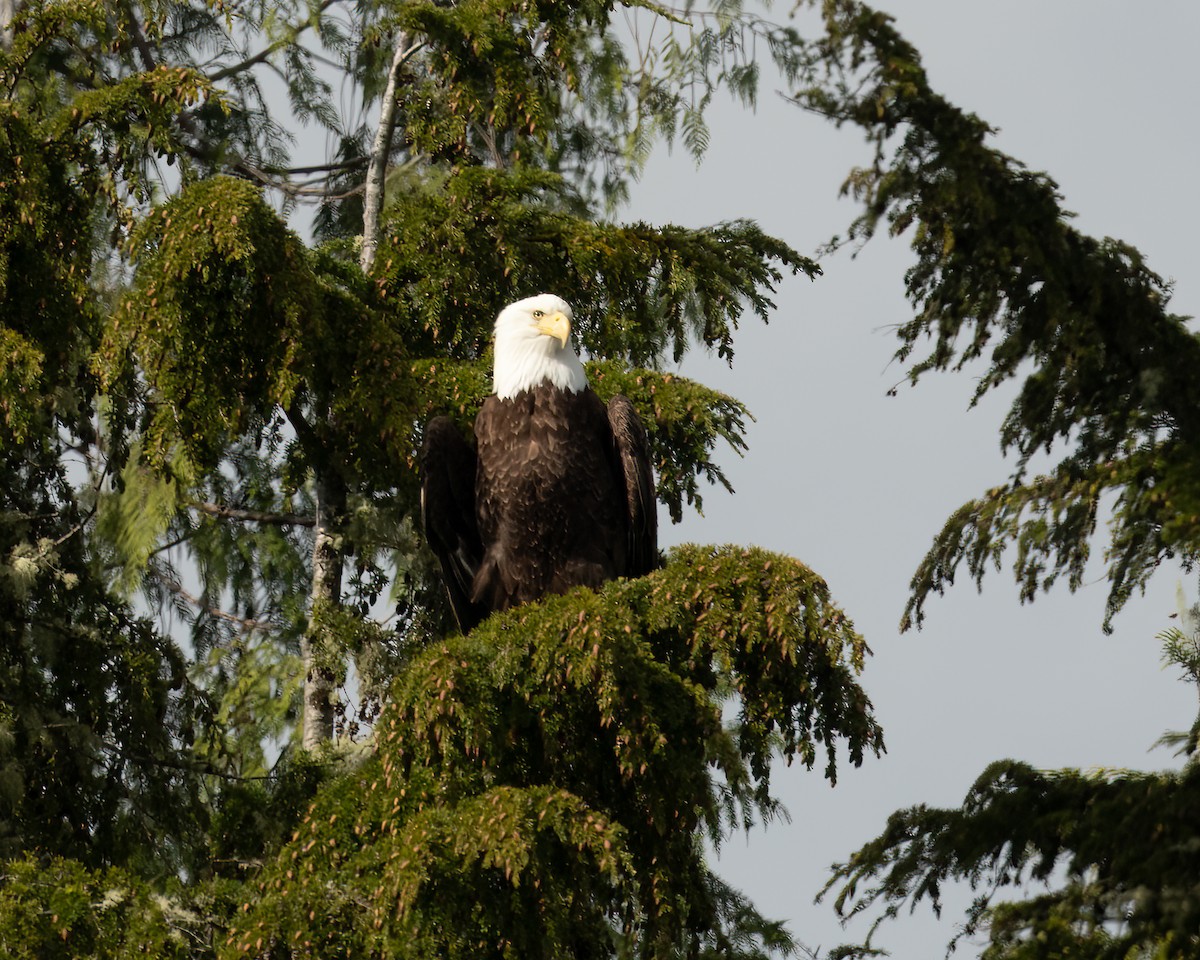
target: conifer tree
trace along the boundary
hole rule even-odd
[[[334,711],[349,706],[337,690],[352,659],[370,699],[378,700],[404,631],[391,638],[351,627],[330,632],[325,624],[351,624],[381,594],[390,552],[418,562],[416,569],[396,571],[415,593],[403,605],[420,622],[436,594],[412,526],[413,486],[403,484],[419,382],[400,374],[410,361],[481,361],[491,318],[508,298],[557,284],[594,318],[584,337],[591,354],[651,366],[665,349],[681,353],[693,336],[731,357],[732,331],[744,309],[766,318],[770,289],[784,270],[815,272],[813,264],[746,223],[702,231],[596,228],[591,210],[605,197],[618,196],[630,162],[655,126],[673,136],[680,114],[684,140],[702,147],[702,107],[674,87],[723,80],[748,97],[752,83],[733,23],[773,38],[787,33],[745,17],[703,31],[696,51],[671,37],[663,77],[631,64],[611,31],[608,5],[592,3],[415,3],[363,8],[348,21],[327,8],[245,5],[229,23],[211,10],[172,6],[145,20],[127,11],[108,23],[111,55],[85,52],[78,68],[117,78],[170,69],[204,51],[203,75],[219,92],[158,130],[160,152],[182,171],[179,184],[159,178],[154,189],[177,194],[131,231],[125,248],[136,269],[135,290],[121,305],[100,366],[114,383],[127,357],[154,417],[138,451],[155,470],[126,472],[135,502],[166,474],[185,510],[132,530],[118,504],[107,512],[128,575],[186,619],[198,652],[217,661],[234,649],[246,670],[268,667],[267,689],[292,691],[296,655],[303,675],[302,742],[311,749],[333,736]],[[697,497],[696,472],[719,478],[710,453],[719,436],[739,443],[736,404],[709,395],[714,414],[689,431],[679,403],[673,443],[660,445],[674,471],[660,481],[677,517],[682,500]],[[257,70],[276,62],[287,80],[294,114],[324,124],[341,139],[343,160],[298,170],[281,164],[282,120],[266,108]],[[333,111],[308,38],[362,86],[367,106],[378,93],[378,52],[396,44],[380,129],[350,128]],[[212,177],[221,171],[289,197],[325,194],[321,235],[342,239],[342,247],[310,252],[280,231],[246,187]],[[282,734],[295,708],[247,700],[247,687],[215,670],[221,716],[265,714]],[[380,168],[395,170],[390,210],[378,229]],[[254,752],[257,733],[231,733],[220,741]],[[180,561],[199,566],[201,590],[186,588]],[[668,379],[658,393],[688,390],[695,409],[698,388]],[[721,78],[711,60],[718,48],[731,58]],[[376,262],[374,284],[348,267]],[[372,202],[365,212],[358,201],[365,170]],[[255,299],[260,308],[251,322],[235,305]],[[342,569],[350,550],[356,558],[345,583]],[[452,223],[471,234],[448,235]],[[220,350],[208,341],[220,329]]]
[[[918,55],[883,14],[853,1],[826,6],[826,50],[836,83],[820,80],[798,94],[797,103],[864,130],[877,146],[874,165],[854,173],[845,185],[864,205],[849,237],[867,238],[880,229],[910,236],[916,262],[905,278],[915,316],[900,329],[898,355],[914,383],[934,370],[956,370],[979,358],[987,362],[975,399],[1011,379],[1020,385],[1001,430],[1001,445],[1019,455],[1012,478],[954,511],[913,577],[901,628],[921,624],[929,596],[950,586],[963,566],[977,584],[1014,549],[1012,568],[1025,601],[1064,578],[1071,590],[1079,586],[1107,496],[1115,500],[1109,525],[1107,624],[1166,558],[1176,557],[1189,569],[1197,561],[1194,375],[1200,343],[1184,318],[1169,311],[1170,288],[1129,244],[1079,233],[1061,207],[1055,183],[987,145],[989,127],[931,90]],[[978,892],[958,938],[987,934],[985,957],[1194,957],[1200,949],[1199,835],[1193,813],[1198,784],[1193,731],[1166,738],[1181,745],[1189,760],[1179,773],[1036,771],[1026,764],[1000,759],[982,773],[958,809],[912,808],[894,813],[883,832],[838,866],[827,887],[844,916],[880,908],[877,923],[924,899],[940,909],[940,892],[952,881],[965,881]],[[1197,681],[1194,624],[1163,637],[1168,659]],[[1060,456],[1046,475],[1031,475],[1030,460],[1040,449]],[[1021,897],[1016,888],[1029,881],[1046,883],[1045,894]],[[873,955],[869,938],[843,955]]]
[[[491,319],[505,302],[534,289],[554,289],[574,302],[599,393],[626,392],[650,425],[661,499],[675,518],[722,474],[713,457],[719,440],[741,447],[745,410],[736,401],[656,368],[701,343],[730,358],[742,317],[769,318],[774,287],[787,272],[816,276],[816,265],[746,221],[700,230],[605,222],[598,213],[655,134],[703,148],[702,107],[720,82],[748,96],[753,81],[743,36],[768,36],[788,63],[787,32],[728,8],[720,18],[697,17],[694,38],[665,35],[660,72],[625,56],[607,3],[464,2],[365,5],[349,20],[336,5],[98,5],[74,1],[17,9],[2,68],[11,131],[38,126],[5,157],[16,183],[48,164],[74,209],[13,203],[3,222],[6,257],[28,254],[33,269],[0,289],[15,348],[4,374],[14,470],[29,471],[34,415],[15,398],[47,395],[39,327],[74,338],[61,392],[78,419],[50,446],[48,480],[63,490],[60,524],[36,543],[78,543],[99,598],[117,612],[115,664],[142,672],[99,693],[101,702],[135,714],[119,733],[178,777],[141,782],[140,752],[120,748],[106,785],[126,823],[177,808],[201,789],[195,821],[175,829],[167,857],[121,846],[89,859],[57,837],[19,836],[5,854],[25,853],[0,880],[0,945],[41,956],[79,948],[100,956],[531,953],[609,956],[746,955],[795,949],[791,938],[707,869],[703,841],[777,812],[768,775],[777,750],[833,777],[840,744],[854,763],[883,748],[880,730],[857,678],[867,649],[818,576],[796,561],[733,548],[681,549],[652,577],[530,606],[461,638],[448,631],[438,585],[415,527],[414,451],[428,416],[445,410],[467,422],[486,393]],[[259,69],[271,63],[286,77],[294,111],[339,133],[343,155],[318,169],[288,167],[281,118],[261,92]],[[374,99],[375,52],[392,60],[382,131],[352,129],[333,112],[309,37]],[[375,733],[362,747],[301,752],[353,727],[336,719],[335,687],[355,669]],[[278,211],[315,190],[326,196],[320,248],[289,231]],[[189,658],[131,614],[135,595],[187,625]],[[368,170],[393,172],[365,211],[354,200]],[[63,463],[75,448],[91,470],[91,488],[75,487]],[[373,608],[394,579],[395,627],[375,622]],[[37,602],[61,615],[70,609],[46,580]],[[89,714],[78,715],[82,733],[107,733]],[[40,667],[17,663],[13,675],[27,681]],[[44,290],[71,300],[55,310]]]
[[[64,62],[52,41],[61,25],[61,11],[37,10],[24,21],[5,21],[7,46],[0,69],[5,98],[0,120],[0,339],[0,606],[0,853],[7,858],[31,849],[52,850],[96,865],[123,861],[160,871],[178,869],[203,822],[187,752],[180,749],[203,710],[187,677],[184,653],[113,589],[92,535],[100,490],[112,479],[100,462],[112,452],[90,360],[103,332],[103,263],[95,239],[119,222],[122,206],[112,186],[115,173],[136,190],[137,164],[102,163],[95,144],[113,131],[137,122],[152,126],[195,100],[199,92],[197,77],[177,73],[137,76],[110,87],[67,93],[45,77],[47,59]],[[80,29],[91,29],[96,11],[83,11]]]

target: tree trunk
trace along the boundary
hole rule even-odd
[[[395,124],[396,90],[401,67],[419,47],[411,42],[408,33],[401,31],[397,38],[392,62],[382,100],[379,122],[372,147],[364,191],[363,236],[360,257],[360,266],[364,273],[371,273],[378,244],[378,235],[384,196],[384,187],[388,158],[390,154]]]
[[[302,664],[305,674],[302,744],[306,750],[313,750],[333,738],[334,698],[334,672],[329,661],[327,613],[340,607],[343,567],[342,523],[346,512],[347,494],[344,484],[326,465],[316,467],[315,483],[317,503],[309,627],[301,644]],[[397,38],[367,172],[364,196],[364,221],[360,265],[364,273],[370,273],[374,263],[383,202],[384,184],[395,124],[396,90],[401,67],[418,48],[404,31]]]
[[[11,49],[13,34],[12,24],[16,13],[17,0],[0,0],[0,49],[8,53]]]
[[[328,614],[340,606],[343,568],[343,548],[341,532],[346,509],[346,490],[340,479],[325,466],[317,468],[315,482],[317,502],[309,627],[301,643],[302,664],[305,675],[302,744],[306,750],[313,750],[332,739],[334,710],[334,673],[330,663]]]

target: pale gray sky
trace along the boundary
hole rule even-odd
[[[776,784],[794,819],[727,842],[718,867],[770,916],[788,918],[801,941],[826,948],[865,933],[863,922],[841,931],[831,906],[811,904],[829,866],[881,830],[890,811],[913,803],[956,805],[988,761],[1010,756],[1043,766],[1168,768],[1179,763],[1167,750],[1147,751],[1163,730],[1190,726],[1196,694],[1160,665],[1157,633],[1170,625],[1180,573],[1163,569],[1146,598],[1133,601],[1109,638],[1100,631],[1106,588],[1098,562],[1089,585],[1072,597],[1063,589],[1022,608],[1007,570],[985,581],[982,597],[966,582],[929,604],[926,629],[901,636],[896,632],[909,577],[942,522],[959,504],[1006,479],[1011,468],[998,454],[997,427],[1006,405],[999,397],[969,412],[970,375],[947,375],[886,397],[903,372],[889,361],[896,344],[890,328],[910,316],[901,283],[909,258],[906,243],[877,238],[855,260],[844,254],[825,264],[825,278],[786,282],[771,326],[748,322],[737,341],[734,368],[698,356],[682,372],[746,401],[756,417],[746,458],[723,457],[737,494],[709,491],[704,515],[665,529],[665,541],[753,543],[796,556],[819,572],[875,651],[863,678],[886,732],[889,753],[857,770],[846,766],[834,790],[815,772],[779,770]],[[1081,230],[1121,238],[1139,247],[1157,272],[1176,281],[1175,312],[1200,314],[1200,190],[1194,42],[1200,34],[1200,6],[1188,0],[1133,4],[1111,0],[878,0],[921,52],[935,89],[1000,129],[996,146],[1057,180]],[[657,153],[622,217],[695,226],[747,216],[807,254],[845,226],[854,213],[852,201],[836,199],[841,178],[868,153],[854,130],[836,130],[778,99],[766,86],[756,115],[723,105],[713,112],[711,151],[698,170],[684,154]],[[962,912],[952,905],[938,924],[926,908],[885,928],[878,941],[900,959],[940,955]],[[1195,579],[1183,581],[1194,601]],[[958,956],[978,952],[964,942]]]

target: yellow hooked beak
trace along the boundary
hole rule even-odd
[[[564,313],[558,311],[538,318],[536,326],[540,333],[552,337],[560,342],[562,348],[566,348],[571,330],[570,321]]]

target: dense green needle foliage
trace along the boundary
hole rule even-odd
[[[816,574],[790,558],[737,548],[687,547],[675,552],[665,568],[647,577],[553,599],[491,618],[469,635],[433,644],[405,669],[379,722],[376,756],[325,790],[263,877],[227,940],[227,956],[306,956],[310,949],[332,956],[675,956],[735,939],[738,930],[724,927],[697,833],[720,840],[727,829],[777,814],[769,789],[770,764],[777,751],[810,767],[822,757],[831,781],[840,744],[855,764],[882,747],[881,733],[856,677],[867,650]]]
[[[104,312],[91,285],[98,220],[112,212],[104,197],[105,174],[94,150],[95,128],[132,113],[124,88],[105,98],[89,90],[73,108],[52,99],[7,98],[0,107],[0,472],[0,855],[11,858],[28,849],[55,852],[92,864],[122,862],[157,873],[177,869],[204,818],[195,805],[195,782],[177,740],[201,713],[181,650],[111,590],[89,541],[96,478],[81,479],[69,462],[74,445],[97,445],[97,384],[90,368],[90,356],[103,332]],[[32,39],[56,20],[48,14],[30,25],[0,69],[8,93],[21,89],[36,54]],[[145,98],[145,119],[190,100],[195,89],[182,77],[168,91],[145,76],[136,83]]]
[[[564,186],[559,178],[529,169],[506,172],[471,167],[449,176],[437,192],[415,192],[392,207],[378,258],[377,274],[385,296],[407,301],[429,337],[431,349],[478,353],[488,342],[495,303],[508,303],[530,290],[571,290],[579,341],[592,355],[645,365],[669,355],[678,360],[696,340],[731,360],[735,327],[746,311],[766,321],[773,305],[769,294],[787,272],[819,275],[817,265],[748,222],[721,224],[704,230],[599,222],[561,207]],[[464,272],[459,258],[470,256],[471,266]]]
[[[204,466],[215,463],[231,439],[247,432],[264,409],[288,406],[299,384],[297,352],[311,339],[303,324],[314,321],[315,282],[302,245],[262,200],[257,189],[246,181],[220,178],[198,182],[141,222],[131,238],[139,282],[115,318],[104,351],[114,359],[134,350],[153,387],[168,401],[159,407],[149,431],[149,443],[161,448],[183,443],[191,459]]]
[[[0,915],[4,923],[0,943],[11,960],[76,960],[82,956],[105,960],[149,956],[173,960],[189,957],[189,944],[180,934],[180,928],[200,927],[195,918],[155,894],[118,867],[88,872],[79,862],[58,858],[46,859],[30,856],[5,862],[0,881]]]

